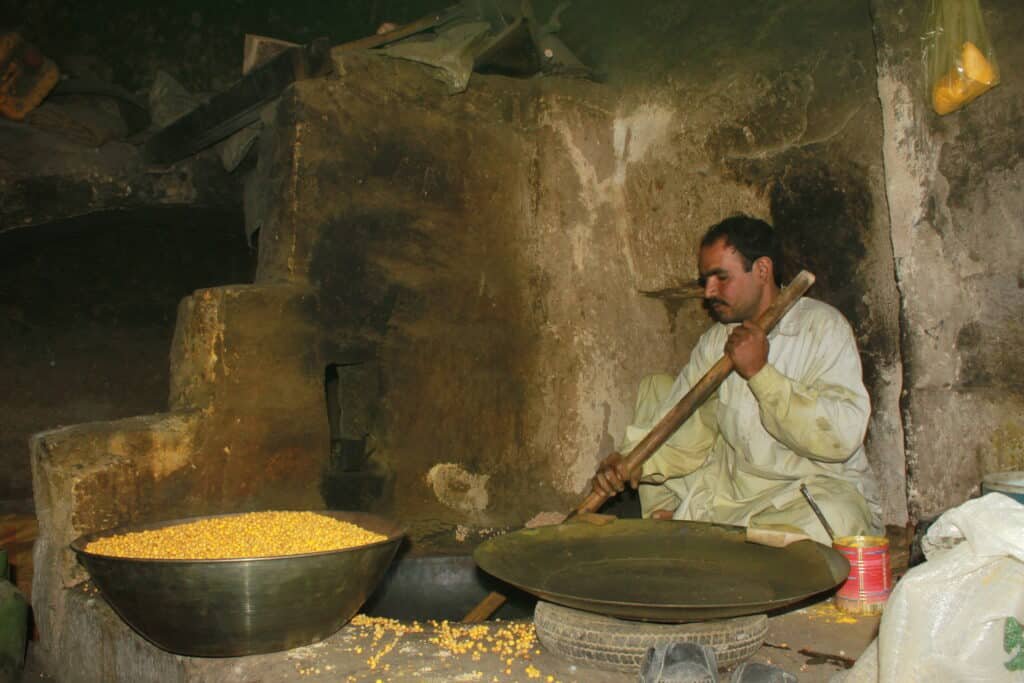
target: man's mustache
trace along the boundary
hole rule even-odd
[[[711,307],[717,304],[724,305],[728,305],[726,301],[716,298],[706,298],[702,301],[704,301],[704,307]]]

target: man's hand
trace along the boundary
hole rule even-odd
[[[757,325],[750,321],[746,321],[733,330],[729,337],[725,346],[725,354],[731,359],[737,372],[745,379],[749,379],[760,371],[767,362],[769,345],[766,334]]]
[[[638,487],[640,476],[639,468],[631,475],[626,469],[623,456],[617,452],[613,452],[603,460],[591,482],[593,490],[601,493],[606,496],[611,497],[624,490],[626,481],[634,489]]]

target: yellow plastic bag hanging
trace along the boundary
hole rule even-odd
[[[994,52],[984,24],[978,0],[932,0],[923,40],[926,83],[934,110],[942,116],[962,107],[999,83],[1000,75]]]

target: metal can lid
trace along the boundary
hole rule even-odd
[[[889,544],[888,538],[881,536],[856,535],[850,536],[837,537],[833,542],[833,546],[837,548],[887,548]]]

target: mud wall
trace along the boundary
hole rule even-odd
[[[695,278],[697,242],[708,225],[741,210],[776,223],[793,264],[820,276],[813,294],[840,307],[858,335],[875,412],[869,430],[869,454],[882,482],[887,522],[906,520],[899,323],[871,21],[867,4],[834,1],[773,7],[652,1],[641,13],[613,1],[571,7],[562,17],[568,43],[605,75],[602,81],[473,77],[467,93],[450,97],[426,66],[362,54],[336,55],[334,76],[295,84],[267,116],[248,196],[265,199],[255,282],[198,290],[180,304],[171,352],[168,413],[52,430],[33,439],[33,474],[40,528],[34,601],[41,632],[55,654],[77,637],[69,626],[67,589],[85,580],[66,547],[76,535],[112,526],[199,514],[280,507],[356,507],[382,512],[408,523],[414,544],[473,539],[465,529],[518,525],[540,510],[563,510],[579,500],[599,459],[614,448],[631,416],[636,385],[645,373],[678,371],[708,320],[696,300],[644,296]]]
[[[905,391],[901,405],[906,428],[910,504],[915,515],[927,519],[977,493],[981,477],[988,472],[1024,469],[1024,394],[1021,355],[1016,351],[1024,317],[1024,242],[1021,231],[1024,208],[1024,134],[1017,123],[1024,104],[1024,89],[1016,76],[1024,67],[1024,48],[1018,38],[1024,28],[1024,7],[1007,0],[986,0],[984,16],[1004,75],[1003,83],[961,111],[939,118],[928,106],[919,54],[924,5],[872,2],[879,58],[878,87],[884,118],[884,151],[896,270],[901,293]]]
[[[199,291],[181,306],[172,354],[169,416],[57,431],[37,440],[37,492],[42,492],[43,558],[58,568],[67,539],[112,523],[279,505],[365,507],[407,519],[419,540],[455,527],[516,524],[540,510],[561,509],[578,500],[597,461],[614,447],[631,416],[634,386],[645,373],[678,371],[707,320],[696,301],[642,296],[693,278],[696,243],[706,226],[739,210],[768,218],[783,232],[790,271],[805,266],[820,277],[813,294],[842,309],[857,332],[874,411],[868,434],[869,454],[883,487],[886,522],[902,524],[909,514],[927,518],[973,494],[983,472],[1023,467],[1019,359],[1013,351],[1021,321],[1021,135],[1014,127],[1022,95],[1011,79],[960,113],[939,119],[924,106],[917,55],[920,18],[914,6],[837,2],[786,5],[650,2],[641,13],[612,2],[574,6],[562,15],[565,42],[603,74],[602,82],[474,76],[465,95],[448,96],[427,67],[359,55],[338,60],[338,75],[289,90],[261,139],[259,173],[272,208],[260,233],[256,285]],[[1022,58],[1014,39],[1024,12],[1004,0],[985,4],[1004,71],[1017,74]],[[42,592],[75,582],[65,561]]]
[[[857,330],[875,409],[868,442],[884,490],[887,521],[906,520],[903,439],[897,408],[901,377],[897,328],[898,310],[882,164],[871,27],[867,6],[826,8],[753,11],[744,20],[761,28],[755,45],[724,10],[675,5],[688,22],[672,26],[707,47],[698,60],[662,73],[634,69],[671,57],[659,49],[635,56],[630,64],[597,62],[608,74],[605,84],[556,79],[529,82],[475,76],[467,93],[451,99],[425,84],[423,67],[353,59],[338,62],[342,85],[299,87],[278,114],[281,142],[260,157],[279,170],[286,209],[261,232],[261,278],[311,279],[321,293],[321,325],[332,332],[320,361],[323,365],[375,365],[376,417],[366,443],[368,468],[378,467],[385,491],[376,504],[407,518],[482,525],[522,520],[538,510],[563,507],[582,493],[597,461],[614,447],[632,413],[633,390],[644,373],[677,371],[708,321],[696,301],[661,301],[640,295],[693,279],[697,241],[707,225],[740,210],[771,219],[784,235],[792,270],[804,266],[820,276],[815,295],[841,308]],[[597,39],[607,15],[564,13],[563,23]],[[328,498],[355,496],[341,475],[328,486]],[[814,25],[795,40],[782,40],[791,25]]]
[[[658,113],[666,132],[629,170],[617,218],[632,241],[658,231],[675,231],[682,241],[680,254],[642,255],[643,280],[695,272],[694,245],[704,227],[730,212],[746,211],[769,219],[782,233],[790,273],[803,266],[819,276],[811,294],[838,307],[854,325],[874,410],[867,437],[868,454],[882,487],[885,519],[897,525],[906,521],[904,443],[899,411],[902,370],[899,345],[899,294],[896,290],[881,144],[882,126],[875,81],[875,51],[868,2],[831,2],[807,4],[652,2],[641,11],[621,3],[597,3],[571,7],[562,16],[563,38],[579,54],[606,74],[608,85],[618,91],[619,109],[643,108]]]
[[[321,367],[332,366],[363,400],[366,432],[346,435],[360,448],[355,469],[336,462],[323,490],[328,505],[343,507],[358,501],[406,520],[420,537],[460,523],[479,526],[520,523],[541,508],[561,507],[581,492],[598,458],[609,451],[626,418],[630,392],[646,368],[671,368],[676,361],[675,312],[639,294],[638,287],[665,282],[674,272],[649,283],[635,277],[619,217],[604,208],[593,174],[580,183],[568,156],[603,155],[602,180],[613,194],[628,160],[614,132],[643,127],[616,118],[599,86],[571,84],[483,78],[464,96],[449,97],[424,66],[352,55],[338,60],[339,78],[297,86],[279,109],[273,131],[262,141],[260,169],[276,201],[260,234],[261,254],[258,281],[303,282],[319,293],[315,324],[324,332],[317,355]],[[648,237],[651,253],[685,253],[676,230]],[[583,137],[567,142],[567,135],[581,119]],[[585,212],[577,202],[583,192],[593,200]],[[665,343],[644,345],[649,336]],[[365,496],[368,485],[381,495]]]
[[[1019,333],[1018,288],[1021,256],[1012,218],[1020,214],[1019,139],[1012,126],[1021,98],[1013,83],[1021,52],[1012,39],[1021,22],[1021,9],[1002,1],[984,3],[1007,82],[963,112],[939,119],[925,107],[918,54],[923,8],[911,3],[826,3],[767,6],[745,3],[649,2],[640,8],[615,2],[576,3],[560,15],[561,37],[604,81],[600,87],[566,83],[511,95],[525,104],[514,119],[535,166],[511,168],[532,173],[531,219],[537,223],[529,294],[544,302],[538,320],[547,320],[552,335],[580,353],[538,350],[536,372],[552,378],[573,377],[574,389],[544,387],[545,396],[578,396],[567,408],[538,410],[531,423],[542,433],[557,434],[551,490],[578,492],[594,460],[615,444],[629,415],[632,385],[645,370],[675,370],[705,322],[694,302],[607,299],[597,278],[628,284],[631,291],[657,289],[693,275],[693,243],[704,226],[737,209],[763,215],[784,231],[791,268],[807,267],[820,277],[813,294],[839,307],[855,325],[875,410],[868,434],[869,453],[883,487],[887,522],[906,520],[907,468],[915,514],[928,517],[972,494],[984,472],[1021,467],[1020,393],[1011,341]],[[370,14],[323,20],[360,35],[386,14],[410,18],[425,8],[375,5]],[[460,466],[453,486],[479,492],[483,468],[500,475],[520,467],[511,451],[493,467]],[[424,154],[384,163],[378,174],[406,175],[432,165]],[[659,309],[665,327],[624,326],[620,321],[649,315]],[[650,357],[625,371],[621,349],[644,348]],[[463,435],[466,452],[487,450],[475,436]],[[557,3],[537,0],[538,16],[547,16]],[[411,130],[403,140],[407,149],[420,144]],[[479,207],[475,189],[457,188]],[[446,497],[447,483],[423,499]],[[398,226],[403,219],[392,211],[384,220]],[[434,197],[449,193],[449,186],[431,187]],[[516,92],[517,82],[491,86]],[[523,369],[496,363],[515,375]]]

